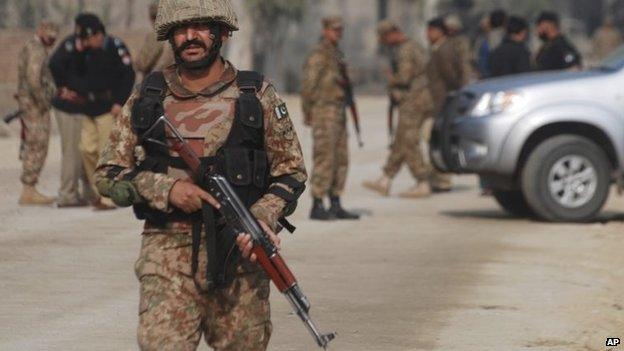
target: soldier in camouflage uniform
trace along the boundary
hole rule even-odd
[[[170,46],[166,45],[162,42],[158,41],[155,31],[150,31],[146,36],[143,44],[135,61],[135,69],[144,77],[153,71],[160,71],[174,63],[173,53]],[[149,13],[152,24],[155,22],[158,8],[158,1],[154,1],[149,7]]]
[[[335,16],[323,19],[323,33],[320,42],[309,55],[304,65],[303,72],[301,97],[305,124],[312,127],[313,141],[313,160],[314,164],[311,180],[311,191],[313,198],[313,205],[310,215],[310,219],[325,220],[334,218],[343,219],[359,219],[358,215],[347,211],[341,206],[340,198],[343,194],[347,176],[348,166],[348,151],[346,121],[346,84],[344,55],[337,46],[342,37],[343,27],[342,17]],[[322,201],[329,195],[331,206],[327,211]]]
[[[606,16],[602,26],[596,29],[592,37],[593,55],[597,60],[602,60],[609,56],[610,54],[622,44],[622,35],[614,24],[613,16]]]
[[[391,182],[405,162],[408,166],[417,183],[414,187],[400,194],[401,197],[412,198],[418,198],[430,196],[431,191],[429,183],[430,168],[425,162],[420,146],[420,131],[424,120],[432,115],[433,106],[428,88],[426,73],[426,55],[423,49],[416,43],[408,38],[395,23],[385,20],[378,25],[378,33],[380,42],[390,47],[391,51],[392,71],[388,83],[389,92],[392,99],[398,104],[399,118],[389,157],[383,171],[383,176],[375,181],[367,181],[363,183],[365,187],[378,192],[385,196],[389,195]]]
[[[249,236],[239,236],[237,241],[243,257],[251,260],[240,261],[230,283],[221,286],[195,267],[205,267],[208,261],[207,242],[204,237],[197,252],[194,248],[194,223],[189,214],[195,215],[202,207],[202,201],[218,207],[213,198],[189,179],[189,174],[182,166],[171,163],[160,172],[141,167],[152,157],[131,123],[141,112],[142,93],[135,92],[126,103],[101,157],[96,174],[98,189],[119,204],[126,201],[144,205],[141,211],[157,215],[148,219],[145,224],[140,255],[135,267],[140,286],[138,341],[141,350],[195,350],[203,334],[208,345],[216,350],[266,350],[272,328],[269,307],[269,280],[249,254]],[[266,182],[266,190],[249,209],[259,220],[273,242],[279,245],[279,240],[274,232],[278,219],[286,212],[288,194],[298,196],[307,177],[300,145],[285,105],[272,85],[260,78],[254,86],[238,84],[242,74],[219,55],[220,47],[239,26],[229,0],[160,0],[156,26],[158,40],[169,40],[176,54],[176,64],[166,68],[162,74],[165,91],[160,95],[165,115],[177,128],[198,155],[212,158],[217,165],[226,167],[225,176],[232,184],[251,191],[260,182]],[[242,137],[233,130],[258,131],[263,138],[264,150],[252,150],[254,163],[250,165],[247,156],[237,158],[235,151],[223,146]],[[238,114],[243,94],[254,96],[262,117],[258,126],[257,114],[249,116]],[[144,82],[151,82],[156,73],[152,73]],[[169,151],[169,160],[173,162],[175,154]]]
[[[20,150],[20,158],[23,164],[21,179],[23,190],[19,200],[20,205],[48,205],[53,203],[55,199],[40,194],[36,189],[36,185],[47,155],[50,129],[50,118],[51,100],[55,93],[54,82],[48,66],[48,59],[49,51],[54,45],[58,32],[58,28],[54,23],[42,22],[39,26],[35,36],[26,43],[19,55],[18,73],[19,83],[16,96],[21,110],[23,114],[21,118],[23,130],[22,137],[22,144]]]

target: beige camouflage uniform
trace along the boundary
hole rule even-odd
[[[314,164],[311,180],[311,193],[314,198],[321,198],[328,196],[340,197],[344,190],[348,169],[348,151],[346,121],[346,95],[344,85],[346,83],[341,68],[345,63],[343,54],[338,47],[322,39],[308,57],[303,69],[302,88],[301,94],[303,111],[306,124],[312,125],[313,141],[313,160]]]
[[[246,262],[239,265],[233,284],[222,290],[212,290],[200,268],[195,277],[191,277],[191,224],[186,222],[168,223],[167,229],[156,228],[147,223],[144,229],[141,252],[135,268],[141,286],[138,337],[141,350],[195,350],[203,333],[208,344],[216,350],[266,350],[271,332],[269,301],[269,280],[257,265]],[[167,118],[180,126],[181,133],[188,138],[192,148],[201,155],[212,156],[224,143],[233,123],[235,102],[240,93],[235,81],[237,72],[231,64],[226,62],[226,69],[217,83],[198,93],[187,90],[181,82],[175,65],[164,70],[168,88],[164,103]],[[265,146],[268,156],[271,177],[290,175],[303,183],[307,177],[299,142],[289,116],[277,115],[276,109],[282,102],[272,85],[264,83],[259,95],[264,112]],[[137,97],[136,93],[129,98],[102,154],[96,174],[98,182],[105,181],[109,171],[116,166],[123,167],[118,179],[131,171],[144,152],[137,144],[137,137],[130,127],[130,111]],[[150,207],[166,212],[174,210],[168,201],[169,192],[176,181],[189,175],[171,169],[168,174],[158,174],[142,171],[131,181]],[[255,216],[274,228],[285,206],[285,201],[271,194],[266,194],[250,209]],[[205,267],[207,260],[205,249],[199,248],[199,267]]]
[[[174,55],[170,45],[157,40],[157,35],[155,31],[152,31],[146,35],[144,43],[140,50],[135,62],[135,69],[143,75],[144,77],[153,71],[161,71],[168,66],[174,63]]]
[[[426,66],[426,56],[423,49],[415,42],[408,40],[393,48],[392,57],[394,71],[389,80],[389,88],[391,96],[398,103],[399,119],[390,154],[384,169],[384,174],[390,178],[394,178],[404,163],[408,165],[410,172],[419,181],[428,181],[430,167],[425,163],[420,146],[420,129],[425,119],[432,116],[433,108],[431,97],[427,87]]]
[[[20,151],[20,159],[24,165],[20,181],[25,185],[33,186],[37,183],[47,155],[50,129],[50,117],[51,101],[56,91],[52,76],[48,66],[48,51],[39,38],[35,36],[26,43],[19,55],[20,60],[18,64],[18,91],[16,95],[20,108],[23,112],[22,118],[23,128],[23,136]]]
[[[622,44],[622,35],[618,30],[611,22],[607,21],[604,25],[598,28],[594,33],[592,38],[593,54],[596,59],[599,60],[605,59],[607,57],[617,48]]]

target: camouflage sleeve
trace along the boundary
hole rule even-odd
[[[289,176],[302,183],[308,180],[300,144],[291,119],[285,104],[278,95],[273,87],[269,86],[265,91],[261,99],[265,117],[265,146],[270,167],[270,178],[277,178],[283,176]],[[251,209],[252,213],[259,219],[268,224],[271,228],[275,229],[278,219],[282,216],[286,202],[281,198],[273,194],[265,194]],[[279,186],[292,193],[293,189],[281,183],[272,183],[271,187]]]
[[[138,94],[134,93],[129,99],[123,108],[121,116],[115,120],[115,125],[107,143],[102,151],[98,165],[95,174],[96,183],[110,179],[119,180],[129,173],[133,172],[136,165],[137,158],[135,155],[141,148],[138,144],[138,138],[132,129],[130,119],[132,106]],[[145,171],[140,171],[133,177],[132,182],[139,193],[145,200],[150,207],[166,212],[171,212],[172,210],[168,201],[169,193],[174,184],[177,180],[167,175]]]
[[[161,56],[163,52],[163,44],[157,41],[155,33],[149,33],[146,37],[143,45],[135,61],[135,66],[136,70],[144,74],[150,73],[154,68],[156,64]]]
[[[399,49],[396,56],[397,70],[391,76],[388,82],[391,89],[408,89],[415,76],[416,71],[415,62],[415,52],[407,45],[405,45]]]
[[[26,74],[26,79],[31,96],[34,100],[37,106],[48,106],[47,95],[43,83],[43,73],[44,65],[46,62],[46,54],[44,48],[37,48],[32,45],[28,45],[25,51],[27,63]]]
[[[301,102],[304,115],[304,118],[310,118],[310,115],[314,98],[317,93],[319,82],[322,76],[323,71],[325,68],[325,60],[320,52],[313,52],[307,60],[304,66],[301,85],[302,85],[301,94]]]

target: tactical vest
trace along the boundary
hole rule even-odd
[[[235,103],[235,114],[231,128],[225,142],[213,157],[201,157],[204,164],[226,177],[241,199],[249,208],[267,192],[269,173],[268,160],[264,145],[264,122],[263,109],[256,93],[262,88],[263,76],[255,72],[240,71],[236,81],[241,94]],[[140,95],[133,108],[132,115],[133,129],[141,139],[147,127],[152,125],[155,120],[164,114],[163,102],[166,91],[166,83],[162,72],[154,72],[147,76],[142,86]],[[146,170],[158,173],[169,173],[170,168],[184,170],[188,168],[180,158],[172,156],[169,150],[163,146],[152,142],[141,142],[148,156],[136,169],[137,173]],[[188,215],[177,212],[168,215],[144,205],[134,208],[138,218],[148,220],[152,225],[161,226],[168,222],[188,219]],[[164,142],[166,137],[163,125],[147,137]],[[182,136],[188,139],[204,139],[200,128],[200,133]],[[170,118],[170,122],[177,127],[178,122]],[[230,87],[226,86],[222,90]]]
[[[269,179],[270,173],[264,138],[264,120],[263,109],[257,93],[262,89],[264,78],[260,73],[248,71],[239,71],[236,81],[240,94],[235,103],[234,117],[231,128],[225,142],[212,157],[201,157],[203,169],[208,169],[226,177],[242,201],[249,208],[268,192],[272,193],[284,199],[288,205],[284,211],[286,216],[295,211],[297,199],[306,187],[289,176],[278,179]],[[181,159],[173,156],[168,148],[160,143],[166,143],[166,132],[162,124],[145,136],[146,131],[154,125],[154,121],[165,113],[163,103],[167,89],[163,72],[153,72],[145,78],[138,98],[133,107],[132,114],[132,126],[146,152],[146,157],[128,177],[132,177],[142,171],[151,171],[157,173],[170,173],[171,168],[181,171],[188,169]],[[208,255],[209,259],[214,258],[207,269],[208,278],[214,280],[217,286],[228,284],[229,279],[225,273],[235,266],[234,261],[238,261],[237,250],[231,258],[234,236],[220,223],[218,215],[208,206],[204,206],[203,211],[189,215],[177,209],[170,213],[165,213],[152,208],[145,204],[134,205],[134,212],[138,219],[145,220],[154,226],[163,227],[169,222],[182,221],[205,224]],[[197,268],[197,252],[199,245],[201,227],[193,227],[193,273]],[[291,194],[280,187],[274,186],[269,191],[270,181],[285,184],[292,188],[296,194]],[[189,135],[182,133],[185,138],[203,140],[205,134]],[[290,231],[295,230],[283,217],[279,222]],[[178,122],[168,118],[176,128]],[[220,91],[227,89],[231,86],[226,85]],[[203,156],[203,149],[198,154]]]

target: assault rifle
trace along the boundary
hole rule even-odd
[[[363,147],[363,141],[362,143],[360,124],[359,120],[359,115],[355,101],[353,90],[352,83],[348,74],[347,69],[345,64],[341,64],[340,68],[344,81],[344,88],[346,95],[346,102],[350,109],[358,142],[359,148]]]
[[[329,342],[335,338],[336,333],[321,334],[309,315],[310,303],[300,288],[294,275],[290,270],[276,248],[255,218],[244,205],[226,179],[222,176],[214,173],[200,174],[201,161],[174,126],[162,115],[144,135],[148,136],[162,122],[172,133],[175,139],[168,144],[149,138],[145,140],[169,147],[179,155],[192,172],[201,187],[214,197],[220,205],[219,211],[229,225],[238,233],[246,233],[252,236],[253,246],[252,253],[256,255],[258,262],[273,282],[278,290],[284,294],[319,346],[326,349]]]
[[[20,118],[23,113],[23,111],[21,110],[17,110],[13,112],[8,114],[3,117],[3,121],[7,124],[9,124],[14,120],[18,118]]]
[[[389,97],[389,105],[388,110],[387,121],[389,140],[389,147],[391,147],[394,139],[394,135],[395,131],[394,126],[394,111],[397,104],[393,97],[392,98],[392,94],[390,94]]]

